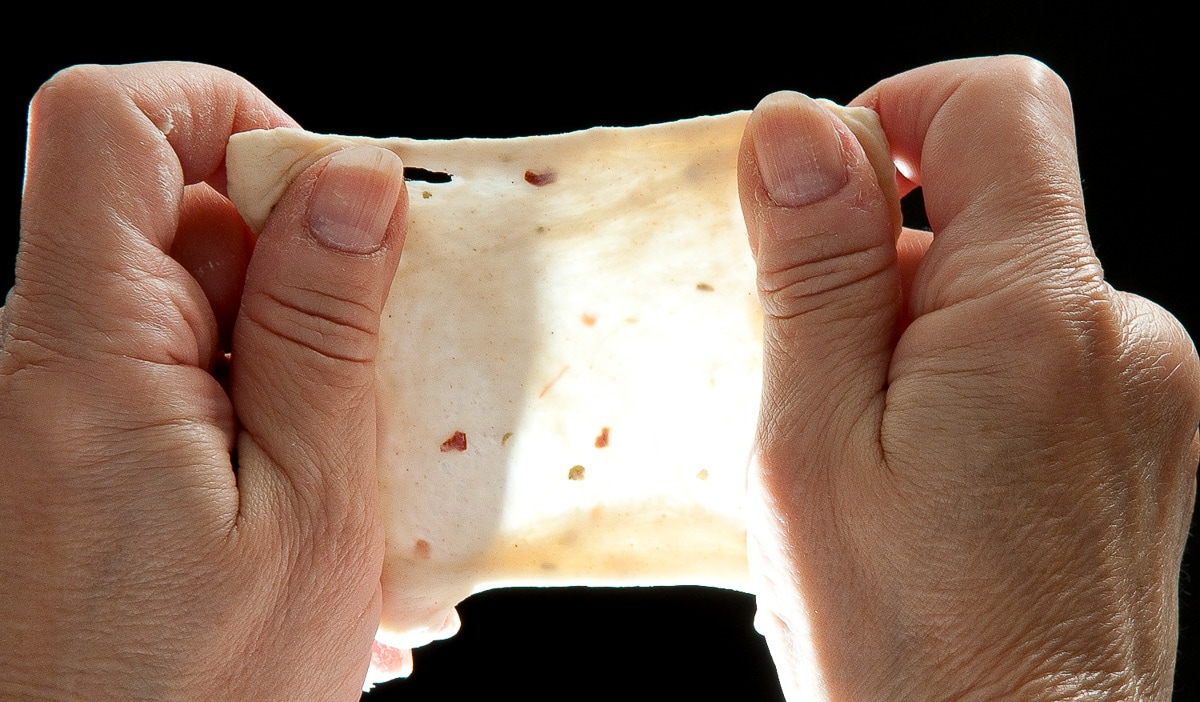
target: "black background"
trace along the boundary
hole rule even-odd
[[[26,107],[38,85],[67,64],[175,59],[209,62],[243,74],[311,131],[420,138],[541,134],[605,125],[635,125],[750,108],[765,94],[784,87],[845,102],[881,78],[924,63],[973,55],[1022,52],[1049,63],[1072,87],[1090,231],[1110,283],[1158,301],[1179,316],[1194,337],[1200,332],[1195,265],[1195,176],[1185,178],[1184,158],[1195,168],[1195,112],[1182,101],[1195,90],[1194,61],[1186,60],[1181,23],[1147,6],[1138,14],[1068,17],[979,9],[960,16],[898,19],[829,14],[851,8],[824,7],[822,18],[768,15],[752,9],[721,23],[628,29],[628,13],[557,22],[558,31],[514,30],[504,22],[478,15],[309,17],[296,24],[250,24],[189,9],[186,21],[128,31],[119,28],[122,18],[71,18],[89,30],[85,39],[56,30],[59,17],[4,30],[26,53],[6,68],[0,149],[8,224],[0,238],[0,290],[10,287],[18,230]],[[455,639],[418,650],[414,677],[376,690],[367,699],[469,699],[485,694],[532,699],[780,699],[766,647],[750,625],[754,606],[749,596],[692,588],[630,591],[578,590],[494,592],[472,598],[462,605],[463,630]],[[1184,674],[1200,662],[1195,572],[1196,544],[1185,555],[1179,671]],[[1200,694],[1197,685],[1181,679],[1176,699]]]

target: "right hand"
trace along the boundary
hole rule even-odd
[[[1037,699],[1095,692],[1165,700],[1170,693],[1177,630],[1177,577],[1194,497],[1200,445],[1200,363],[1191,340],[1173,317],[1152,303],[1108,286],[1091,246],[1085,222],[1069,94],[1057,76],[1033,60],[1008,57],[937,64],[885,80],[855,101],[878,111],[895,157],[912,168],[907,190],[922,185],[933,234],[906,231],[897,247],[883,195],[857,143],[833,116],[803,96],[783,93],[766,98],[750,118],[740,160],[742,202],[758,267],[765,322],[765,385],[758,451],[749,484],[758,506],[749,526],[761,619],[790,699]]]

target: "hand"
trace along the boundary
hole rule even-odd
[[[383,540],[376,496],[373,361],[377,318],[401,251],[407,203],[400,161],[389,152],[368,148],[342,152],[311,167],[291,186],[253,250],[239,218],[222,194],[225,141],[233,131],[295,124],[256,90],[231,74],[196,65],[71,68],[47,83],[33,101],[16,283],[0,318],[0,616],[0,697],[30,699],[358,699],[379,618]],[[229,346],[228,393],[220,380]]]
[[[1143,699],[1169,698],[1177,632],[1176,581],[1194,496],[1200,445],[1200,368],[1195,349],[1176,320],[1154,304],[1106,285],[1088,238],[1077,166],[1069,95],[1057,76],[1028,58],[996,58],[934,65],[884,81],[855,101],[878,111],[895,158],[908,168],[901,192],[922,185],[932,234],[906,230],[897,246],[873,171],[847,130],[811,100],[791,93],[769,96],[754,111],[742,146],[739,179],[767,319],[763,416],[750,486],[758,504],[750,528],[760,619],[790,699],[1056,699],[1097,692]]]

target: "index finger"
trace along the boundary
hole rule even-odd
[[[26,173],[16,285],[7,314],[12,328],[34,335],[52,351],[70,356],[87,350],[160,362],[206,362],[211,314],[190,277],[168,257],[180,216],[184,185],[206,180],[222,190],[225,146],[231,133],[250,129],[294,125],[294,121],[242,78],[226,71],[201,65],[173,63],[113,67],[79,66],[60,72],[43,86],[31,104]]]
[[[1056,287],[1070,279],[1099,283],[1101,275],[1086,232],[1070,95],[1062,80],[1044,65],[1030,58],[1009,56],[947,62],[917,69],[882,81],[851,103],[869,106],[878,113],[899,168],[913,183],[921,185],[934,240],[913,286],[912,317],[997,293],[1020,292],[1031,281]]]

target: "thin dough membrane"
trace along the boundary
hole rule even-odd
[[[444,635],[447,611],[471,593],[505,586],[696,584],[749,591],[743,507],[745,472],[757,421],[761,380],[762,320],[736,185],[736,158],[748,112],[635,128],[601,128],[561,135],[497,140],[423,141],[322,136],[286,129],[235,134],[227,154],[229,194],[253,229],[260,229],[289,183],[313,162],[350,145],[370,143],[393,150],[425,179],[408,182],[410,222],[403,256],[384,312],[378,368],[380,479],[387,534],[381,642],[398,647],[414,647]],[[867,109],[831,107],[855,132],[896,204],[894,173],[876,116]]]

